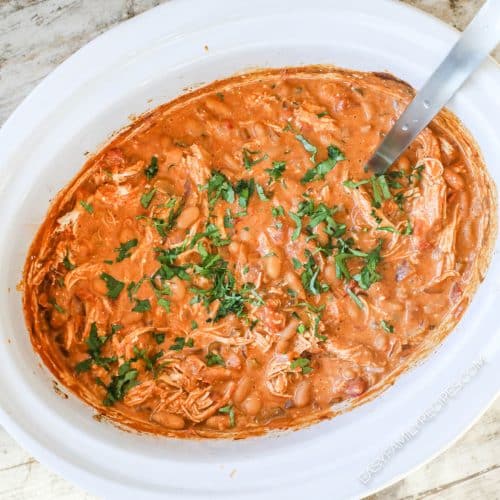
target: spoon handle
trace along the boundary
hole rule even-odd
[[[500,0],[487,0],[451,50],[414,98],[386,136],[366,165],[365,170],[380,174],[384,173],[392,164],[407,148],[421,131],[451,98],[464,82],[486,57],[495,46],[500,36]]]

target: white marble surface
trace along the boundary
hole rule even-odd
[[[0,125],[38,81],[81,46],[112,26],[166,0],[0,0]],[[398,483],[369,498],[373,499],[417,499],[426,498],[451,500],[472,499],[500,499],[500,399],[457,443],[448,450]],[[31,457],[0,427],[0,499],[31,499],[80,500],[94,498],[49,470]],[[402,0],[433,14],[461,30],[484,0]],[[495,56],[500,61],[500,51],[497,47]]]

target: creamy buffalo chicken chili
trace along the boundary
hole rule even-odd
[[[459,320],[484,273],[495,230],[493,187],[471,138],[452,114],[443,110],[384,176],[364,172],[364,164],[412,97],[412,88],[388,75],[361,73],[322,67],[309,67],[251,73],[215,83],[165,104],[134,122],[89,161],[52,204],[30,250],[24,277],[25,311],[33,345],[55,376],[76,394],[113,420],[139,430],[179,436],[244,436],[275,428],[297,427],[333,414],[336,408],[352,406],[376,393],[443,338]]]

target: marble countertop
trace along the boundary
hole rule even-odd
[[[39,81],[66,58],[87,42],[116,24],[168,0],[0,0],[0,125]],[[494,404],[468,432],[444,453],[392,486],[370,497],[370,500],[391,499],[489,499],[500,498],[500,399]],[[28,499],[80,500],[94,498],[49,470],[32,458],[0,426],[0,499]],[[429,12],[459,29],[463,29],[483,2],[483,0],[400,0]],[[493,54],[500,61],[500,47]]]

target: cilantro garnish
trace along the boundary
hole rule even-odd
[[[130,250],[138,244],[138,240],[137,239],[133,239],[121,244],[120,242],[120,246],[117,248],[115,248],[115,252],[119,253],[116,259],[116,262],[120,262],[127,258],[131,256]]]
[[[261,154],[261,151],[251,151],[246,148],[243,148],[243,162],[244,166],[247,170],[251,168],[255,165],[267,159],[269,155],[265,154],[263,155],[259,158],[254,158],[255,155],[257,155]]]
[[[291,362],[290,367],[292,370],[296,370],[298,368],[302,369],[301,370],[302,374],[307,374],[311,372],[312,372],[312,368],[310,365],[310,359],[306,358],[299,357]]]
[[[381,259],[380,253],[382,245],[382,239],[376,247],[367,254],[365,259],[365,263],[363,267],[359,273],[353,276],[353,278],[359,285],[363,290],[367,290],[374,283],[380,281],[381,275],[377,271],[377,266]]]
[[[224,227],[227,228],[233,228],[234,226],[234,218],[232,214],[230,209],[228,208],[225,213],[223,220]]]
[[[200,263],[193,266],[193,272],[210,280],[212,286],[209,288],[197,288],[193,287],[189,290],[196,295],[195,296],[192,303],[201,302],[208,308],[213,301],[218,301],[219,306],[213,319],[215,321],[226,316],[231,313],[241,316],[244,314],[244,304],[248,300],[246,290],[238,290],[236,287],[236,281],[232,273],[229,271],[227,262],[218,254],[210,254],[201,243],[198,243],[198,252],[202,259]]]
[[[65,314],[66,312],[64,308],[62,307],[57,303],[55,298],[51,297],[50,299],[49,297],[49,303],[53,305],[54,309],[58,312],[62,314]]]
[[[273,161],[272,164],[272,168],[265,169],[265,173],[266,172],[269,174],[270,178],[270,182],[279,180],[281,178],[286,167],[286,162],[284,161]]]
[[[147,179],[150,180],[156,176],[158,172],[158,159],[156,156],[152,156],[152,157],[148,166],[144,171]]]
[[[225,362],[223,358],[218,354],[213,352],[209,352],[205,357],[207,366],[211,367],[212,366],[220,365],[221,366],[225,366]]]
[[[116,356],[105,358],[101,356],[101,350],[103,346],[113,334],[117,331],[116,327],[122,325],[112,325],[111,330],[111,334],[107,335],[99,336],[96,323],[95,322],[91,324],[89,335],[86,340],[87,352],[90,357],[82,361],[75,366],[75,371],[78,373],[89,371],[93,363],[104,368],[108,371],[110,369],[109,365],[117,361]]]
[[[327,149],[328,158],[325,160],[315,165],[315,167],[308,169],[305,174],[301,180],[301,183],[305,183],[317,180],[323,180],[327,174],[335,167],[338,161],[345,160],[345,157],[338,147],[330,145]]]
[[[385,320],[382,320],[380,323],[381,328],[387,332],[388,333],[393,333],[394,331],[394,326],[390,324]]]
[[[100,379],[95,380],[107,390],[106,396],[103,402],[105,406],[112,406],[115,402],[123,400],[124,397],[128,391],[138,384],[137,378],[138,374],[138,370],[131,367],[131,359],[121,364],[118,369],[117,375],[113,375],[110,383],[107,387]]]
[[[273,217],[280,217],[285,215],[285,212],[283,207],[281,206],[274,206],[272,209],[272,213]]]
[[[312,144],[301,134],[296,134],[295,137],[303,146],[305,150],[311,154],[310,160],[314,163],[317,152],[317,147]]]
[[[208,223],[205,228],[205,232],[196,234],[191,241],[190,247],[193,248],[199,240],[205,237],[209,239],[212,244],[217,247],[229,245],[231,241],[229,238],[223,239],[220,233],[219,229],[216,225],[212,223]]]
[[[165,338],[165,334],[161,333],[154,333],[153,336],[157,344],[161,344],[164,342]]]
[[[238,200],[239,206],[243,208],[247,208],[250,199],[255,189],[255,183],[254,179],[247,180],[241,179],[234,185],[234,191],[238,196]]]
[[[328,291],[329,287],[327,284],[321,283],[317,281],[320,270],[319,266],[315,261],[312,254],[308,249],[304,252],[306,253],[307,261],[303,265],[304,270],[301,275],[301,280],[305,290],[314,295],[317,295],[323,292]]]
[[[230,182],[225,175],[218,171],[214,171],[206,187],[208,193],[209,207],[213,208],[216,202],[220,199],[222,199],[229,203],[233,203],[235,198],[234,190]]]
[[[261,201],[269,201],[269,199],[267,195],[265,193],[264,189],[260,184],[256,183],[255,184],[255,189]]]
[[[173,197],[165,207],[170,208],[170,210],[166,221],[164,218],[151,218],[153,225],[161,237],[165,238],[168,232],[173,229],[177,219],[181,213],[184,205],[184,201],[182,200],[179,202]]]
[[[92,205],[87,202],[81,199],[80,204],[89,214],[93,214],[94,213],[94,209]]]
[[[63,260],[63,264],[66,269],[70,271],[74,269],[75,269],[76,266],[70,261],[69,257],[69,253],[67,252],[64,257]]]
[[[346,288],[346,291],[347,293],[360,309],[362,309],[364,308],[363,303],[359,298],[350,288]]]
[[[295,230],[293,232],[291,237],[291,241],[293,241],[297,240],[300,235],[302,228],[302,221],[299,215],[296,214],[292,212],[288,212],[293,221],[295,222],[296,226]]]
[[[325,223],[325,233],[329,236],[338,238],[344,234],[346,230],[346,225],[342,223],[338,223],[333,217],[337,210],[336,207],[330,208],[321,203],[316,206],[312,200],[308,199],[300,202],[296,213],[289,212],[290,217],[292,218],[296,225],[296,227],[292,235],[292,241],[295,241],[299,236],[303,228],[303,217],[308,216],[309,221],[305,228],[311,233],[313,228],[321,223]]]
[[[187,339],[184,337],[176,337],[174,343],[169,348],[169,350],[178,351],[182,350],[185,347],[193,347],[194,345],[194,340],[191,338]]]
[[[191,278],[187,271],[190,266],[189,264],[175,265],[174,262],[179,254],[185,251],[187,244],[184,244],[170,249],[156,248],[154,249],[157,254],[157,260],[160,262],[161,266],[155,274],[160,276],[164,280],[169,280],[176,276],[188,282]]]
[[[139,300],[141,299],[134,299],[135,301],[135,305],[132,310],[134,312],[146,312],[151,310],[151,304],[149,300],[150,299]]]
[[[107,289],[107,296],[112,299],[116,299],[124,288],[124,283],[117,280],[114,277],[107,273],[101,273],[100,278],[106,283]]]
[[[156,188],[154,188],[149,191],[143,194],[140,199],[140,202],[143,208],[147,209],[156,193]]]
[[[136,362],[141,359],[144,361],[146,369],[150,371],[154,371],[154,366],[158,359],[162,357],[164,353],[163,351],[159,351],[150,357],[145,349],[140,349],[136,346],[133,347],[134,357],[129,360],[132,362]]]
[[[139,289],[145,280],[148,279],[144,275],[138,282],[132,281],[128,284],[127,288],[127,292],[128,298],[129,298],[131,302],[133,300],[133,296],[137,293]]]
[[[235,414],[234,409],[232,405],[226,405],[226,406],[219,408],[219,413],[224,414],[228,414],[229,418],[230,427],[234,427],[235,425]]]
[[[164,298],[158,298],[157,302],[159,306],[163,308],[166,312],[170,312],[170,301]]]

